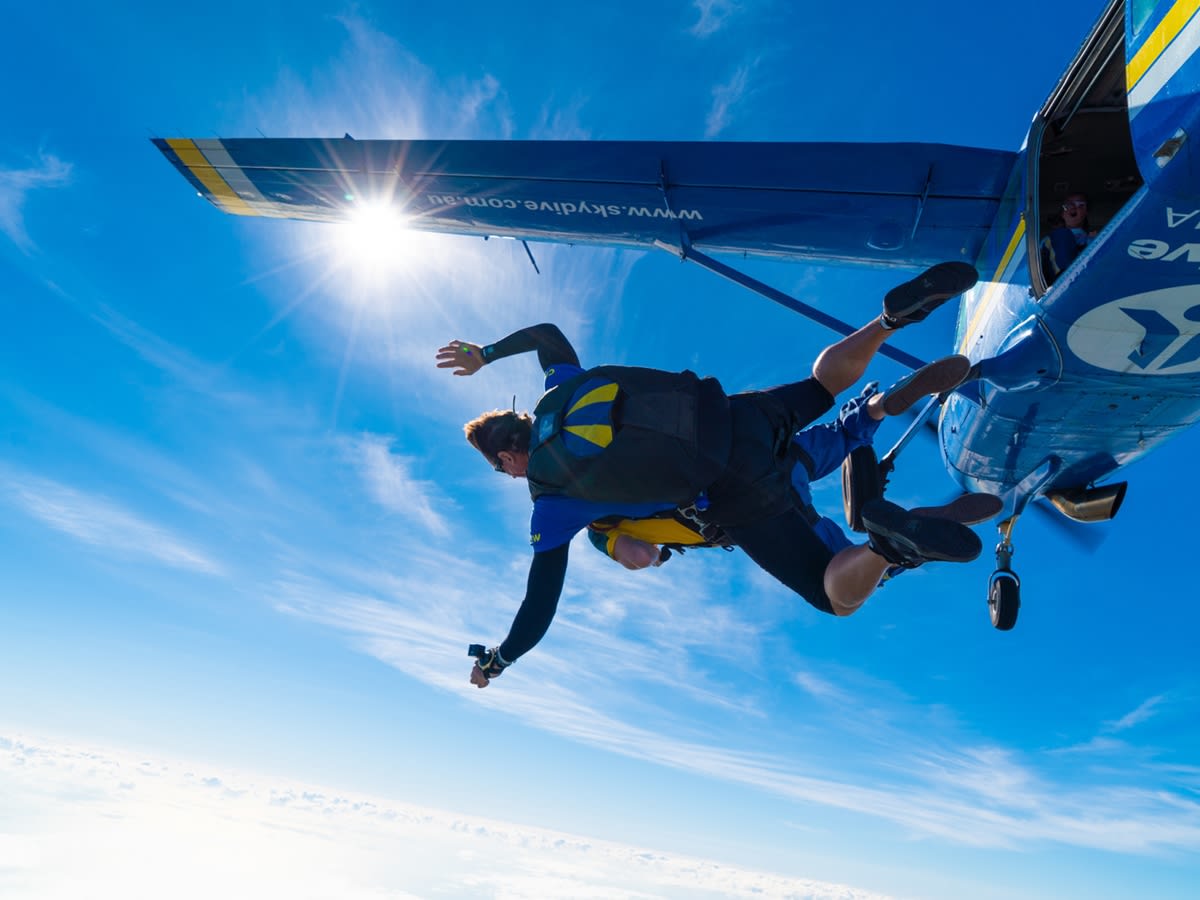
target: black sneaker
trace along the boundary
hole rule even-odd
[[[982,543],[977,535],[964,525],[944,518],[935,518],[916,515],[889,501],[878,499],[866,503],[862,510],[862,520],[870,537],[869,547],[893,565],[913,567],[927,561],[969,562],[978,557],[982,549]]]
[[[967,526],[983,523],[995,517],[1003,508],[1003,501],[997,496],[984,493],[966,493],[949,503],[936,507],[923,507],[910,510],[912,515],[926,517],[947,519]]]
[[[971,363],[966,356],[956,355],[934,361],[911,373],[894,384],[884,392],[883,411],[887,416],[896,416],[906,411],[922,398],[953,389],[963,382],[971,368]]]
[[[912,323],[924,320],[930,313],[947,300],[968,290],[975,285],[979,275],[971,264],[960,262],[947,262],[933,266],[913,280],[892,289],[885,297],[881,324],[888,329],[896,329]]]

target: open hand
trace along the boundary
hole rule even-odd
[[[456,340],[438,350],[437,357],[437,368],[454,368],[453,374],[459,376],[470,376],[483,367],[482,348],[478,345],[469,342]]]

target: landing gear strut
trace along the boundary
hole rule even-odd
[[[989,612],[992,624],[996,629],[1004,631],[1011,630],[1016,623],[1020,606],[1020,579],[1011,569],[1011,560],[1014,550],[1010,540],[1017,519],[1015,515],[999,524],[1000,541],[996,549],[997,568],[989,579],[988,602]]]

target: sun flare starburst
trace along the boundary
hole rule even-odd
[[[394,273],[412,261],[422,242],[413,239],[415,234],[408,226],[408,219],[395,205],[384,200],[360,202],[347,222],[338,226],[336,239],[340,261],[370,276],[385,276]]]

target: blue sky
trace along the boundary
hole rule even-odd
[[[485,343],[535,321],[557,321],[588,361],[696,368],[739,390],[803,375],[829,337],[791,313],[665,255],[534,245],[540,277],[513,242],[409,234],[374,256],[343,228],[225,217],[202,201],[148,143],[149,136],[255,136],[921,140],[1013,149],[1103,5],[884,3],[687,2],[636,4],[215,4],[193,14],[153,4],[50,4],[10,9],[0,43],[0,310],[0,796],[0,894],[26,897],[145,896],[1063,897],[1189,896],[1200,875],[1200,780],[1190,475],[1200,439],[1191,433],[1131,468],[1127,504],[1090,554],[1032,513],[1015,532],[1024,606],[1016,631],[993,632],[984,603],[991,553],[967,567],[927,567],[887,586],[849,621],[820,616],[736,555],[696,552],[652,572],[628,573],[579,543],[558,617],[545,641],[489,691],[469,687],[465,645],[503,638],[522,594],[527,563],[528,492],[485,467],[461,438],[461,423],[485,408],[536,403],[540,379],[534,359],[512,359],[465,380],[433,368],[435,348],[456,337]],[[894,274],[758,263],[751,272],[855,323],[873,315]],[[905,454],[893,491],[900,502],[940,501],[952,488],[929,444]],[[944,312],[896,341],[926,359],[950,347],[953,315]],[[816,499],[836,511],[840,489],[830,480]],[[871,374],[886,382],[902,372],[882,359]]]

